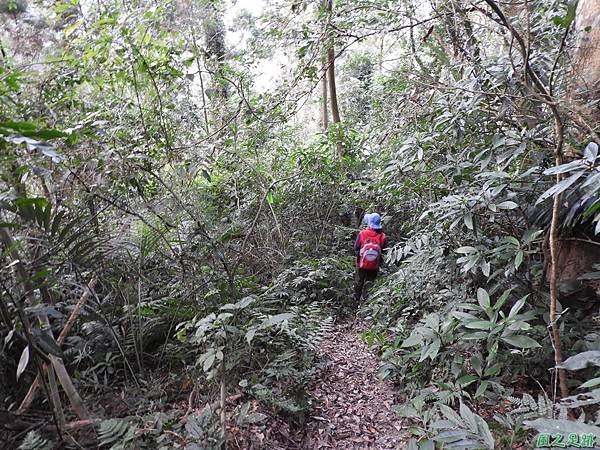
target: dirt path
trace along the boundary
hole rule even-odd
[[[406,447],[407,434],[406,429],[399,417],[391,408],[397,402],[396,391],[389,383],[383,382],[377,377],[378,359],[358,335],[365,327],[359,323],[344,323],[338,325],[333,333],[326,339],[321,347],[322,356],[331,360],[332,364],[319,378],[313,381],[309,391],[313,399],[314,409],[310,415],[311,419],[306,428],[302,448],[311,449],[401,449]]]

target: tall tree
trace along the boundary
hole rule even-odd
[[[327,26],[325,35],[327,52],[327,81],[329,89],[329,94],[331,106],[332,121],[335,125],[340,123],[340,116],[337,98],[337,94],[335,72],[335,56],[333,32],[331,30],[329,22],[331,21],[332,13],[332,0],[323,0],[323,5],[326,9],[327,13]],[[341,157],[344,153],[343,145],[338,140],[338,150]],[[339,126],[336,126],[337,136],[339,139]]]
[[[321,83],[322,91],[321,98],[322,96],[321,119],[321,124],[324,131],[327,131],[329,123],[328,112],[328,88],[327,71],[328,73],[327,58],[324,54],[323,61],[323,71]]]
[[[600,3],[596,0],[580,0],[577,6],[575,24],[575,28],[578,35],[576,45],[576,50],[574,66],[575,86],[579,97],[585,100],[589,101],[597,99],[600,95],[600,47],[598,44],[600,41]],[[591,108],[591,113],[596,125],[600,116],[600,111],[596,108]]]
[[[225,39],[225,27],[223,19],[223,12],[217,0],[208,0],[203,8],[205,17],[202,23],[204,33],[205,43],[206,69],[212,74],[212,86],[207,91],[208,96],[212,101],[216,113],[215,118],[217,122],[217,128],[222,128],[225,122],[225,104],[229,96],[228,82],[224,79],[227,54]]]

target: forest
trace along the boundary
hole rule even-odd
[[[486,450],[600,447],[600,0],[0,0],[0,450],[96,449],[331,449]],[[362,236],[383,234],[378,244]],[[376,255],[368,267],[366,246]]]

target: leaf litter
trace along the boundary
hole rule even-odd
[[[292,427],[280,417],[271,415],[267,423],[249,427],[244,432],[235,426],[230,429],[232,447],[241,449],[300,450],[341,449],[348,450],[370,449],[377,450],[405,449],[409,436],[407,423],[394,412],[393,407],[401,401],[392,383],[380,380],[377,375],[378,358],[358,336],[366,327],[365,323],[348,321],[338,324],[321,345],[318,352],[321,359],[325,361],[324,368],[313,378],[308,387],[311,407],[304,425]]]
[[[397,391],[391,383],[382,381],[377,377],[378,358],[359,337],[359,333],[366,327],[359,321],[341,323],[323,343],[320,349],[321,356],[331,361],[326,370],[313,380],[308,390],[313,400],[313,410],[305,429],[302,449],[394,449],[405,448],[408,437],[407,427],[392,408],[398,402]]]

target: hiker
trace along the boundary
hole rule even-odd
[[[364,293],[365,300],[368,291],[369,285],[373,283],[377,276],[380,265],[383,263],[383,250],[387,245],[387,239],[382,230],[381,219],[380,215],[375,213],[365,215],[365,220],[367,227],[358,234],[354,245],[354,249],[356,254],[357,278],[355,286],[354,298],[355,302],[359,302]]]

